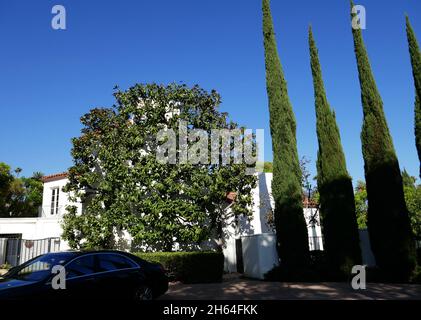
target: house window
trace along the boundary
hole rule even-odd
[[[52,189],[51,206],[51,215],[58,214],[59,204],[59,188],[57,187]]]

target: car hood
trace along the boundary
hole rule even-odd
[[[0,276],[0,291],[7,289],[10,289],[25,286],[33,284],[33,282],[28,281],[24,281],[16,279],[8,278],[1,278]]]

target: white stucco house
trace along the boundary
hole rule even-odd
[[[39,208],[38,217],[24,218],[0,218],[0,265],[7,262],[13,265],[21,263],[35,256],[45,252],[63,250],[69,249],[67,243],[60,239],[62,231],[61,224],[62,215],[65,211],[65,207],[69,204],[67,195],[62,190],[63,186],[67,183],[66,173],[62,173],[43,177],[44,184],[42,206]],[[80,208],[81,204],[75,204]]]
[[[63,215],[68,204],[76,205],[80,214],[82,213],[82,203],[69,203],[68,195],[62,190],[68,181],[66,172],[43,177],[43,200],[40,208],[38,217],[30,218],[0,218],[0,264],[7,262],[14,264],[22,263],[38,254],[50,251],[69,249],[68,245],[61,237],[62,230],[61,225]],[[225,263],[225,269],[230,272],[241,271],[260,279],[263,273],[269,270],[277,262],[276,243],[273,228],[270,224],[270,217],[272,216],[273,200],[271,196],[272,173],[259,173],[257,186],[253,191],[254,206],[252,211],[253,215],[251,219],[243,218],[236,222],[232,221],[227,221],[225,230],[226,236],[224,247]],[[323,250],[322,236],[318,212],[316,208],[305,208],[304,213],[308,225],[309,239],[310,250]],[[253,264],[249,261],[253,257]],[[260,262],[256,264],[256,259]]]

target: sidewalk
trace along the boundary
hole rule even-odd
[[[222,283],[202,284],[188,284],[174,283],[170,284],[169,291],[159,299],[161,300],[244,300],[253,299],[260,300],[300,300],[304,299],[319,300],[333,299],[346,300],[357,300],[361,299],[368,300],[378,299],[383,300],[415,300],[421,300],[421,285],[397,284],[390,284],[368,283],[366,290],[353,290],[349,283],[291,283],[269,282],[246,279],[241,278],[239,275],[226,275]]]

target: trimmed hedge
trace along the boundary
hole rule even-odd
[[[133,253],[137,256],[147,261],[162,264],[166,270],[169,277],[170,281],[180,281],[184,283],[202,283],[221,282],[222,280],[224,261],[224,257],[222,253],[210,251],[201,251],[197,252],[152,252],[142,253],[144,252]]]

